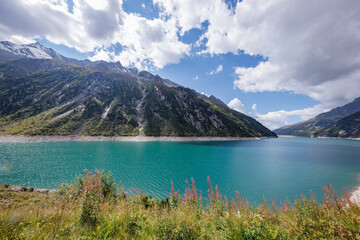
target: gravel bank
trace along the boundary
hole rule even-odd
[[[78,135],[64,136],[23,136],[21,135],[17,136],[8,135],[4,136],[0,136],[0,142],[45,142],[68,141],[117,141],[138,142],[161,141],[169,142],[184,141],[231,141],[254,140],[260,140],[264,138],[252,137],[144,137],[138,136],[132,137],[118,136],[114,137],[96,136],[82,136]]]

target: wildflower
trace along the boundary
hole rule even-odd
[[[96,170],[95,168],[95,174],[99,173],[98,172],[97,168]]]
[[[84,172],[87,173],[89,172],[88,169],[84,169]]]
[[[174,185],[172,179],[171,182],[171,195],[174,195]]]

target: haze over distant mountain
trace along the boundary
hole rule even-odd
[[[0,42],[0,134],[45,135],[70,135],[74,134],[114,136],[220,136],[258,137],[267,136],[276,137],[274,133],[252,118],[229,108],[220,100],[212,96],[208,97],[188,88],[183,87],[171,81],[145,71],[140,72],[136,69],[129,69],[122,66],[120,62],[110,63],[103,61],[92,62],[87,60],[78,60],[67,58],[39,44],[18,45],[8,42]]]
[[[351,130],[346,127],[350,127],[343,124],[349,123],[351,126],[351,128],[355,127],[357,123],[357,117],[356,113],[360,110],[360,97],[343,106],[335,108],[327,112],[320,114],[313,118],[302,122],[291,125],[285,126],[273,131],[280,135],[287,135],[304,136],[308,137],[313,136],[344,137],[356,137],[357,133],[356,129]]]
[[[315,133],[314,134],[315,137],[329,137],[350,138],[360,138],[360,111],[357,112],[346,117],[341,119],[335,123],[326,128],[320,130]]]

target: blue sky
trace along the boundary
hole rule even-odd
[[[202,93],[216,96],[231,107],[255,118],[271,129],[310,118],[333,107],[345,104],[360,95],[360,59],[360,31],[360,7],[356,0],[350,0],[345,3],[340,0],[322,0],[305,4],[300,0],[289,1],[281,0],[246,0],[242,1],[204,0],[154,0],[150,1],[118,0],[39,0],[33,1],[15,0],[0,3],[0,40],[8,40],[20,43],[39,42],[46,47],[50,47],[65,56],[80,59],[119,61],[126,66],[147,70]]]

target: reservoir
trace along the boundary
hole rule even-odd
[[[208,185],[207,178],[209,176],[213,185],[217,184],[222,194],[232,198],[236,190],[251,203],[261,203],[264,195],[267,199],[273,198],[276,202],[283,201],[288,197],[291,201],[301,194],[309,196],[312,189],[318,200],[322,200],[322,187],[332,184],[341,196],[344,186],[350,192],[360,186],[360,141],[351,140],[286,137],[282,137],[275,139],[265,139],[258,141],[202,142],[113,142],[109,141],[89,142],[54,142],[20,143],[0,143],[0,183],[40,188],[58,188],[60,183],[73,181],[76,175],[83,173],[85,168],[91,171],[98,169],[111,170],[118,184],[122,183],[126,190],[134,187],[158,199],[168,197],[171,189],[171,180],[173,180],[175,187],[183,196],[187,181],[193,177],[196,183],[197,189],[202,191],[203,196],[207,196]]]

